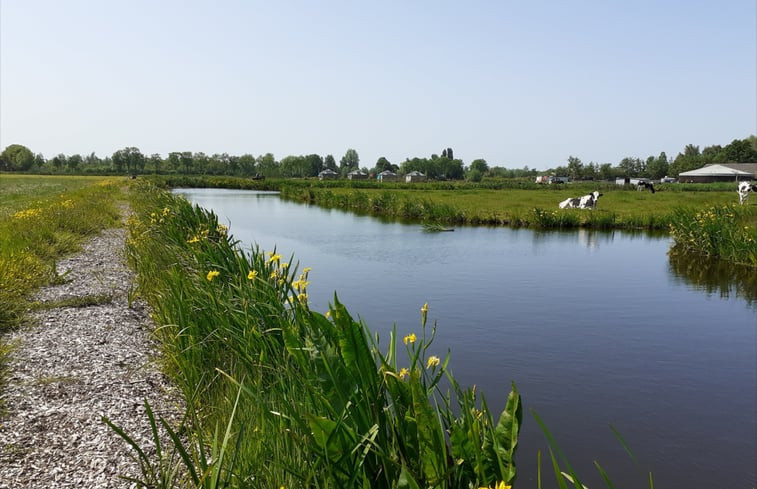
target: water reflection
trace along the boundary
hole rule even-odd
[[[736,265],[725,261],[671,250],[669,254],[669,269],[676,283],[683,283],[691,285],[697,290],[704,290],[708,295],[717,294],[720,298],[739,297],[744,299],[752,306],[757,305],[757,275],[754,268]]]

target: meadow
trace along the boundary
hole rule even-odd
[[[19,323],[28,305],[26,301],[30,293],[39,287],[66,278],[57,276],[55,266],[56,260],[77,250],[86,238],[105,228],[119,225],[120,212],[116,205],[119,198],[123,198],[118,180],[87,177],[45,177],[2,174],[0,178],[0,334]],[[10,346],[0,343],[0,374],[2,370],[3,358]]]

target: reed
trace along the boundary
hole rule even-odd
[[[708,207],[703,209],[680,209],[675,212],[670,229],[674,241],[674,245],[671,250],[671,254],[693,253],[725,260],[734,263],[757,267],[757,217],[750,206],[724,205]]]
[[[419,328],[402,336],[394,331],[385,345],[372,335],[366,325],[354,319],[336,295],[328,311],[311,311],[307,296],[309,270],[271,250],[243,250],[213,213],[191,205],[185,200],[141,183],[135,193],[127,253],[139,276],[138,293],[150,302],[159,325],[156,334],[164,347],[166,368],[179,385],[187,402],[186,439],[169,434],[173,447],[162,449],[163,460],[144,462],[143,484],[158,480],[212,487],[477,487],[512,483],[517,475],[514,460],[522,413],[519,396],[514,385],[504,409],[495,419],[481,394],[460,387],[450,372],[450,355],[433,355],[436,326],[427,324],[428,305],[421,307]],[[149,419],[154,431],[169,429],[164,422]],[[138,454],[147,452],[121,431]]]

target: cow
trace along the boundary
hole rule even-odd
[[[655,193],[654,185],[653,182],[643,181],[639,181],[637,184],[637,191],[641,191],[648,190],[653,194]]]
[[[590,194],[585,195],[581,197],[575,198],[570,198],[563,201],[559,203],[559,208],[564,209],[569,208],[592,209],[596,208],[597,201],[602,194],[597,191],[595,191]]]
[[[757,185],[753,185],[749,182],[745,181],[739,182],[738,188],[739,202],[742,206],[748,199],[750,192],[757,192]]]

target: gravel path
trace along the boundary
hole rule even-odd
[[[118,476],[124,474],[135,476],[139,474],[127,444],[100,420],[105,415],[147,448],[151,437],[143,403],[146,397],[156,413],[173,420],[179,419],[180,407],[179,396],[160,372],[155,360],[156,346],[150,336],[152,327],[146,307],[140,303],[128,304],[128,292],[132,286],[133,275],[123,261],[125,229],[110,229],[92,239],[79,254],[58,263],[58,273],[65,276],[66,284],[41,289],[35,299],[51,306],[63,300],[78,298],[95,298],[96,304],[84,307],[59,307],[43,308],[30,313],[33,325],[19,329],[3,338],[15,346],[10,363],[10,381],[0,395],[4,411],[0,419],[0,489],[37,488],[126,488],[134,486]]]

